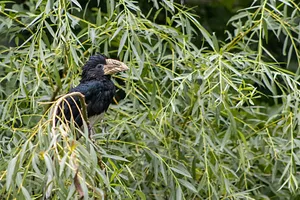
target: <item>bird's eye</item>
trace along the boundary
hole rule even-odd
[[[99,64],[95,67],[98,69],[102,68],[102,66],[103,65]]]

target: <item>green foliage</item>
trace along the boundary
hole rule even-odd
[[[300,56],[299,46],[300,30],[299,26],[300,4],[290,0],[275,1],[271,0],[256,1],[249,7],[241,10],[229,20],[228,24],[234,31],[226,31],[228,37],[226,41],[219,41],[215,34],[211,34],[199,23],[197,15],[189,8],[170,1],[144,1],[151,5],[149,9],[141,9],[142,3],[130,0],[116,1],[79,2],[75,0],[29,0],[21,4],[5,1],[0,2],[0,26],[1,30],[0,63],[1,126],[0,199],[39,199],[43,198],[66,199],[174,199],[298,199],[300,195],[298,186],[300,161],[299,157],[300,143],[299,137],[300,109],[299,70]],[[101,52],[112,58],[118,57],[130,67],[130,71],[113,77],[121,95],[125,91],[125,98],[112,105],[105,116],[104,122],[97,124],[92,140],[89,139],[86,123],[83,131],[67,126],[55,127],[53,119],[57,95],[66,93],[71,87],[78,84],[81,67],[88,57],[96,52]],[[81,132],[82,138],[76,141],[76,132]],[[281,49],[272,48],[274,43],[282,45]]]

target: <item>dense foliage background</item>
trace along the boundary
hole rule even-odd
[[[122,0],[118,1],[108,0],[87,1],[71,0],[19,0],[19,1],[0,1],[0,114],[0,159],[0,199],[7,199],[79,199],[295,199],[299,199],[300,137],[300,101],[299,79],[300,47],[300,3],[294,0],[228,1],[198,1],[146,0],[140,1]],[[130,71],[112,77],[119,90],[114,103],[106,114],[103,123],[97,123],[92,141],[85,137],[75,141],[76,130],[72,127],[53,127],[53,113],[58,97],[79,83],[81,69],[88,56],[100,52],[123,61],[130,67]],[[85,128],[83,135],[88,135]]]

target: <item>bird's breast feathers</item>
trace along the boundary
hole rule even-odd
[[[102,121],[102,120],[104,116],[104,113],[106,112],[102,112],[102,113],[98,115],[94,115],[88,118],[89,123],[92,128],[94,124],[100,121]]]

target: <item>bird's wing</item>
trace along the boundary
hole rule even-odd
[[[70,92],[78,92],[82,93],[85,97],[85,102],[87,106],[87,111],[88,117],[93,117],[91,116],[99,115],[107,110],[109,105],[113,98],[115,92],[115,88],[113,83],[102,81],[88,81],[90,82],[81,83],[76,87],[70,90]],[[68,121],[73,118],[78,126],[81,127],[83,123],[82,119],[81,108],[79,97],[68,97],[64,103],[63,108],[63,113],[65,117]]]

